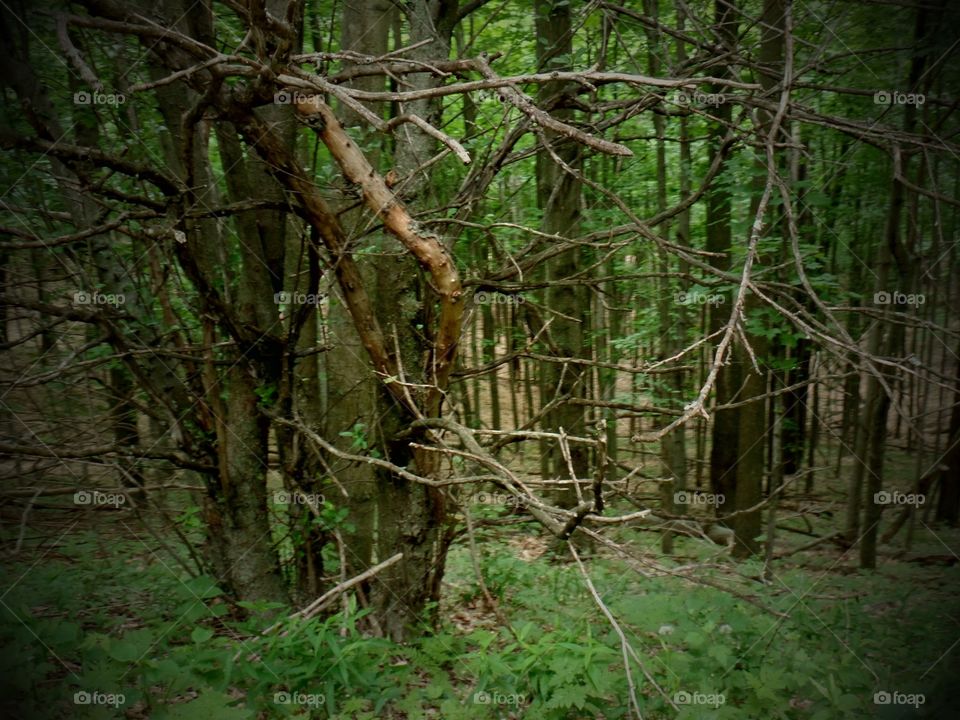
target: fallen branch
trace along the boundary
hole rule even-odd
[[[568,547],[580,571],[593,598],[619,637],[629,690],[631,705],[637,717],[642,719],[640,708],[636,695],[636,689],[630,666],[628,654],[634,658],[646,678],[675,710],[680,710],[647,670],[639,657],[630,645],[624,633],[596,590],[572,542],[568,540]]]
[[[398,553],[390,558],[368,569],[362,573],[348,580],[337,585],[305,608],[290,616],[292,618],[301,617],[305,619],[309,619],[317,615],[331,600],[360,583],[374,576],[383,570],[399,562],[403,557],[403,553]]]
[[[778,560],[799,553],[835,539],[843,535],[842,531],[836,531],[825,536],[819,537],[812,541],[795,548],[781,552],[775,555],[773,559]]]
[[[341,583],[325,593],[306,607],[290,615],[287,619],[293,619],[298,618],[309,619],[315,616],[336,597],[398,562],[403,558],[403,553],[397,553],[392,557]],[[284,621],[278,621],[264,630],[261,635],[267,635]]]

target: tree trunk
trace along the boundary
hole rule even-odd
[[[948,438],[946,451],[940,463],[944,468],[939,472],[940,484],[940,492],[936,510],[935,519],[940,522],[946,522],[955,527],[960,519],[960,360],[956,364],[956,376],[953,402],[947,434]],[[954,357],[960,357],[959,351]],[[957,349],[960,351],[960,342]]]
[[[718,499],[717,516],[722,519],[726,506],[733,507],[736,493],[736,472],[740,408],[717,409],[713,414],[709,464],[709,480],[711,489]],[[717,255],[710,258],[711,265],[724,272],[730,269],[731,227],[731,192],[719,176],[710,186],[706,194],[706,250]],[[714,25],[718,36],[727,52],[736,52],[738,16],[736,0],[716,0]],[[722,405],[732,402],[740,387],[741,375],[739,363],[735,355],[718,372],[715,387],[716,405]],[[710,111],[717,121],[710,123],[708,146],[711,155],[721,152],[726,153],[723,141],[732,112],[731,103],[721,103]],[[725,303],[709,307],[709,332],[714,333],[723,327],[726,320],[723,309],[731,306],[732,294],[724,292]],[[728,77],[730,70],[726,63],[719,63],[714,70],[719,77]],[[724,92],[723,86],[714,86],[714,93]]]
[[[671,291],[669,258],[665,249],[657,248],[657,268],[660,286],[657,310],[660,329],[660,352],[661,360],[672,356],[682,349],[685,308]],[[685,426],[681,425],[662,437],[660,450],[661,472],[668,480],[661,482],[660,495],[661,507],[670,515],[677,511],[675,496],[686,485],[686,467]],[[659,214],[667,209],[667,177],[664,117],[655,113],[653,120],[656,143],[656,157],[657,179],[656,210]],[[676,370],[667,377],[665,391],[669,394],[663,404],[667,408],[680,409],[683,404],[684,377],[682,371]],[[659,29],[650,27],[647,31],[648,49],[648,71],[651,76],[659,76],[661,46]],[[655,21],[659,18],[659,0],[644,0],[645,13]],[[669,554],[673,549],[673,534],[665,531],[661,544],[662,552]],[[663,222],[660,233],[664,241],[669,241],[670,222]],[[674,417],[666,414],[661,421],[667,425]]]
[[[876,388],[872,406],[869,402],[867,408],[873,412],[869,417],[869,447],[866,461],[868,468],[864,528],[860,548],[860,564],[862,568],[875,568],[878,534],[882,510],[877,494],[882,490],[884,461],[889,411],[892,401],[891,393],[899,376],[892,368],[884,367],[881,371],[891,392]],[[909,157],[902,157],[901,174],[893,178],[884,238],[880,251],[881,257],[877,291],[890,292],[900,288],[910,289],[912,282],[912,247],[918,240],[912,226],[909,235],[909,247],[902,242],[901,221],[906,190],[902,178],[907,177]],[[890,357],[903,345],[905,326],[901,323],[891,323],[879,348],[879,356]],[[928,9],[918,6],[914,34],[915,46],[919,48],[929,41],[928,32],[937,32],[935,27],[928,28]],[[911,91],[922,90],[918,86],[925,76],[926,53],[918,51],[912,58],[908,82]],[[916,110],[915,106],[907,106],[904,111],[904,130],[909,133],[914,130]],[[887,269],[892,260],[896,272],[897,288],[885,287],[890,274]]]
[[[544,148],[537,153],[537,175],[538,203],[543,212],[542,231],[548,234],[569,237],[575,235],[580,214],[581,183],[556,162]],[[540,71],[569,69],[572,56],[572,30],[570,4],[555,0],[538,0],[535,4],[535,21],[537,37],[537,63]],[[556,313],[550,332],[556,351],[567,357],[578,356],[582,350],[588,306],[581,286],[550,286],[547,291],[547,306]],[[550,394],[542,400],[550,401],[555,396],[583,397],[583,369],[559,363],[547,363],[544,371],[545,387]],[[584,407],[564,402],[547,415],[545,430],[557,432],[561,429],[568,434],[584,433]],[[570,88],[559,82],[549,82],[540,86],[537,99],[558,119],[571,119],[574,111],[564,108],[565,94]],[[550,261],[547,271],[549,281],[570,278],[581,269],[580,251],[573,247]],[[553,151],[569,167],[580,170],[579,145],[559,139],[555,133],[545,132],[547,140],[554,143]],[[547,443],[548,469],[554,479],[568,479],[570,472],[557,443]],[[573,470],[578,478],[588,477],[588,456],[585,446],[571,445],[570,450]],[[563,506],[574,506],[578,495],[572,487],[557,493],[556,500]]]
[[[752,367],[746,348],[738,346],[741,366],[744,370],[743,395],[749,402],[741,407],[738,428],[738,456],[736,470],[736,508],[739,513],[734,522],[735,539],[733,553],[737,557],[745,557],[757,552],[757,538],[761,532],[762,516],[760,510],[744,511],[761,501],[764,469],[764,442],[768,429],[766,406],[767,373],[764,369],[768,352],[768,344],[765,335],[744,331],[752,350],[758,367]],[[761,74],[761,84],[768,93],[781,81],[783,62],[785,6],[783,0],[764,0],[761,30],[760,62],[769,70]],[[751,314],[760,310],[763,305],[752,291],[746,298],[744,305],[745,321],[749,321]],[[765,137],[769,132],[773,118],[769,111],[760,111],[759,133]],[[754,267],[754,273],[759,269],[760,261],[759,257]],[[756,198],[751,206],[759,208]],[[756,226],[753,232],[762,232]]]

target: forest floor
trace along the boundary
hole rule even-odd
[[[828,542],[774,561],[765,580],[762,559],[734,563],[726,548],[695,538],[677,537],[670,558],[660,552],[660,534],[626,526],[603,531],[609,544],[581,547],[582,568],[535,525],[492,505],[474,505],[476,558],[464,534],[451,550],[437,624],[403,646],[365,635],[356,609],[261,637],[266,615],[280,608],[231,606],[208,577],[189,578],[157,538],[181,558],[186,553],[153,512],[138,517],[129,510],[78,510],[67,496],[39,502],[24,525],[6,515],[3,530],[7,555],[0,571],[0,641],[2,645],[0,711],[10,718],[399,718],[629,718],[632,691],[644,718],[960,718],[960,701],[953,687],[960,665],[960,564],[952,548],[960,547],[960,529],[932,525],[918,513],[907,550],[908,527],[880,549],[877,571],[860,570],[857,552]],[[779,507],[779,533],[776,552],[784,553],[843,528],[842,481],[824,471],[810,496],[788,494]],[[187,536],[196,537],[200,523],[188,497],[171,497],[168,507]],[[891,489],[910,474],[911,458],[893,453]],[[640,502],[656,493],[652,480],[630,487]],[[614,502],[611,513],[635,508],[626,498]],[[479,566],[492,607],[478,582],[474,567]],[[484,524],[497,518],[510,524]]]

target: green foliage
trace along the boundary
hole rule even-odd
[[[343,431],[339,433],[341,437],[351,438],[352,442],[351,449],[355,452],[360,452],[367,451],[371,457],[379,458],[381,455],[378,449],[370,446],[368,430],[365,423],[358,422],[349,431]]]
[[[605,556],[589,564],[591,578],[644,665],[623,655],[620,641],[575,568],[548,555],[531,561],[518,557],[517,546],[481,527],[478,560],[487,588],[509,619],[508,627],[475,606],[482,595],[464,545],[451,551],[441,619],[457,618],[404,645],[362,635],[357,626],[365,611],[354,605],[331,617],[281,623],[265,636],[263,630],[292,609],[278,604],[231,604],[211,577],[188,578],[142,541],[80,533],[11,560],[2,570],[0,678],[27,717],[253,718],[266,717],[618,718],[630,716],[628,670],[634,678],[644,718],[704,717],[703,706],[672,707],[649,678],[667,693],[724,694],[708,717],[850,718],[870,715],[873,690],[920,685],[920,671],[951,651],[939,644],[945,613],[913,593],[920,575],[897,564],[876,577],[833,574],[836,557],[810,563],[817,573],[784,571],[772,586],[748,584],[748,601],[717,589],[731,582],[730,571],[712,558],[697,570],[711,587],[688,583],[684,577],[634,576]],[[932,152],[921,169],[911,133],[883,136],[885,126],[901,128],[906,107],[878,117],[876,106],[860,93],[825,91],[820,86],[864,88],[905,76],[901,13],[848,4],[842,46],[819,12],[795,12],[796,59],[790,109],[818,121],[789,120],[808,179],[789,182],[794,213],[807,214],[795,240],[781,232],[785,201],[775,187],[754,273],[789,309],[808,302],[810,286],[826,304],[864,305],[888,208],[891,147],[904,145],[905,176],[945,194],[955,191],[955,168]],[[194,168],[184,197],[162,194],[147,180],[92,163],[79,186],[95,193],[104,222],[137,207],[151,211],[106,237],[120,267],[132,273],[140,316],[111,319],[109,335],[123,340],[124,361],[106,340],[81,350],[84,375],[126,368],[154,347],[188,384],[208,385],[196,366],[210,359],[215,374],[246,360],[226,327],[248,326],[247,312],[220,311],[218,305],[247,306],[242,278],[261,258],[241,245],[236,223],[248,213],[216,216],[223,242],[217,248],[180,247],[163,224],[190,208],[190,223],[207,222],[196,192],[210,183],[211,205],[233,201],[216,97],[207,95],[195,105],[196,141],[206,143],[209,168]],[[587,349],[608,338],[615,358],[647,362],[663,354],[664,338],[685,344],[702,336],[700,307],[674,301],[674,293],[723,296],[727,303],[703,307],[704,317],[728,314],[755,221],[755,203],[769,175],[749,117],[756,100],[735,104],[730,128],[737,139],[709,194],[731,200],[730,274],[721,281],[696,264],[671,255],[664,278],[655,242],[620,231],[602,244],[577,246],[585,280],[604,274],[602,303],[625,320],[615,338],[584,309]],[[474,279],[514,261],[527,262],[553,241],[530,233],[543,225],[536,185],[539,136],[529,131],[498,160],[496,177],[483,196],[469,197],[493,153],[527,120],[494,90],[441,98],[430,121],[464,143],[474,160],[466,172],[451,155],[429,160],[430,191],[409,200],[420,221],[460,218],[461,208],[476,206],[451,253],[464,277]],[[584,149],[576,163],[586,179],[610,189],[641,219],[655,215],[658,184],[652,112],[627,109],[624,98],[655,91],[638,83],[582,83],[563,99],[577,126],[628,143],[635,156],[616,159]],[[100,146],[133,165],[155,166],[189,125],[166,127],[163,98],[152,91],[135,92],[125,107],[77,107],[63,90],[76,63],[51,63],[48,49],[58,43],[50,25],[35,30],[28,59],[65,129],[65,142],[84,144],[75,129],[97,133]],[[18,238],[34,208],[41,209],[37,236],[75,233],[51,158],[11,148],[14,162],[0,163],[5,225]],[[530,73],[538,46],[529,2],[485,5],[457,33],[463,57],[497,53],[496,72],[503,76]],[[573,51],[552,57],[553,66],[600,67],[597,39],[608,45],[603,70],[637,72],[650,42],[639,22],[561,0],[578,17]],[[135,37],[71,26],[81,52],[104,80],[136,85],[170,74],[152,67]],[[692,188],[697,188],[712,159],[709,112],[658,111],[666,126],[667,204],[679,201],[680,117],[690,137]],[[314,512],[280,513],[272,534],[284,562],[296,557],[310,532],[354,531],[346,509],[323,500]],[[904,225],[919,257],[936,242],[938,259],[950,245],[954,216],[920,195],[905,206]],[[784,314],[766,306],[747,313],[746,331],[769,341],[770,352],[757,360],[781,372],[794,369],[796,359],[777,355],[805,337]],[[312,129],[299,128],[297,154],[339,213],[343,176]],[[34,269],[37,301],[63,308],[60,273],[84,265],[82,242],[45,248],[56,262]],[[686,372],[688,387],[677,389],[656,374],[615,389],[615,401],[674,405],[684,401],[701,372]],[[305,4],[304,51],[333,52],[341,3]],[[585,188],[575,237],[616,228],[626,215],[594,186]],[[704,200],[690,207],[690,238],[678,237],[679,217],[650,228],[703,262],[708,224]],[[216,46],[242,54],[259,42],[228,3],[213,16]],[[33,112],[11,86],[0,105],[5,137],[30,137]],[[362,263],[383,253],[378,222],[366,216],[350,232],[349,251]],[[28,270],[35,254],[9,264],[27,304],[14,315],[16,328],[37,314]],[[385,166],[396,136],[349,127],[356,144]],[[198,455],[217,442],[192,408],[176,421]],[[341,434],[357,454],[380,458],[376,429],[360,422]],[[202,510],[191,499],[172,514],[179,529],[192,541],[203,540]],[[751,57],[762,25],[746,21],[760,6],[746,3],[737,57]],[[560,291],[540,288],[525,295],[547,323],[557,320],[549,301]],[[206,258],[217,270],[198,283],[191,265],[171,259],[180,252]],[[259,408],[274,408],[280,391],[274,381],[254,388]],[[695,3],[684,31],[716,40]],[[879,47],[894,61],[890,70],[858,57],[856,49]],[[117,706],[74,703],[77,692],[124,698]],[[534,262],[516,276],[538,286],[546,264]],[[921,123],[950,139],[952,130],[935,111]],[[676,28],[679,4],[661,3],[660,20]],[[953,48],[945,31],[933,56],[944,67]],[[671,74],[705,66],[663,55]],[[66,358],[52,352],[37,361],[37,378]],[[334,545],[324,547],[324,573],[340,570]],[[249,75],[224,77],[223,90],[243,90]],[[936,71],[937,93],[950,98],[954,84]],[[509,327],[519,348],[526,347],[531,328]],[[503,507],[478,508],[479,519],[500,518]],[[734,77],[757,83],[757,72],[739,67]],[[757,563],[739,564],[741,574],[760,577]],[[335,253],[319,253],[325,279]],[[290,248],[302,228],[290,219]],[[21,417],[20,399],[10,398],[9,409]],[[254,165],[255,149],[244,147],[244,161]],[[535,96],[539,87],[526,83],[516,89]],[[58,380],[49,387],[65,394],[69,383]],[[291,266],[267,269],[289,279]],[[153,287],[168,289],[162,308]],[[224,399],[230,382],[213,382]],[[627,536],[632,550],[649,541]],[[494,350],[504,333],[480,346]],[[268,83],[279,67],[255,77]],[[414,328],[430,336],[425,317]],[[871,144],[848,144],[861,133]],[[536,351],[550,351],[542,334]],[[470,127],[463,111],[476,109]]]
[[[620,640],[585,587],[578,568],[564,563],[520,559],[507,543],[482,541],[481,568],[488,586],[511,621],[509,628],[485,622],[469,630],[444,624],[403,645],[363,635],[357,627],[365,612],[352,601],[345,613],[309,620],[283,620],[266,635],[264,629],[290,609],[275,603],[240,603],[244,618],[232,611],[212,577],[179,577],[136,541],[104,543],[88,533],[63,548],[61,560],[31,567],[29,560],[3,568],[1,579],[9,590],[0,613],[1,671],[5,691],[36,717],[110,717],[114,707],[73,704],[75,693],[123,694],[121,708],[160,718],[206,717],[219,718],[289,717],[345,718],[420,717],[428,707],[448,718],[476,719],[514,716],[560,720],[589,717],[629,718],[628,689]],[[600,558],[588,566],[594,585],[653,679],[672,700],[682,693],[724,697],[709,717],[838,718],[870,717],[874,691],[899,688],[904,692],[930,692],[931,682],[918,676],[942,655],[943,608],[915,591],[922,571],[900,564],[891,568],[892,578],[782,570],[775,587],[756,589],[754,599],[768,611],[705,585],[679,585],[678,579],[625,576],[617,564]],[[629,663],[644,718],[703,718],[704,706],[682,705],[677,715],[632,658]],[[448,582],[461,589],[440,607],[440,617],[476,604],[472,564],[465,548],[457,546],[449,557]],[[322,523],[343,523],[343,511],[324,503]],[[896,620],[908,612],[918,621],[908,627]]]
[[[258,385],[254,390],[258,400],[258,406],[265,409],[269,409],[276,401],[278,392],[278,388],[276,384],[265,384],[263,385]]]

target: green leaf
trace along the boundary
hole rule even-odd
[[[708,656],[714,659],[722,666],[727,667],[732,659],[733,654],[729,648],[723,645],[712,645],[707,652]]]
[[[145,628],[127,633],[121,640],[111,640],[107,645],[107,653],[111,658],[124,663],[132,663],[138,660],[148,652],[153,643],[153,633]]]
[[[397,687],[391,687],[382,692],[375,705],[374,712],[379,715],[383,707],[389,702],[403,695],[403,691]]]
[[[206,720],[253,720],[255,713],[244,707],[236,707],[232,705],[233,700],[225,694],[208,688],[200,689],[200,696],[192,702],[166,706],[154,715],[159,720],[195,720],[199,718]]]
[[[189,580],[183,584],[185,588],[192,597],[203,599],[208,599],[222,595],[222,590],[216,585],[216,581],[212,577],[206,576],[199,576]]]
[[[191,636],[192,641],[198,644],[203,644],[210,640],[214,636],[214,631],[208,628],[198,626],[192,631]]]
[[[575,707],[581,710],[584,706],[586,701],[585,687],[578,685],[567,685],[561,687],[554,691],[545,705],[546,708],[568,708]]]

